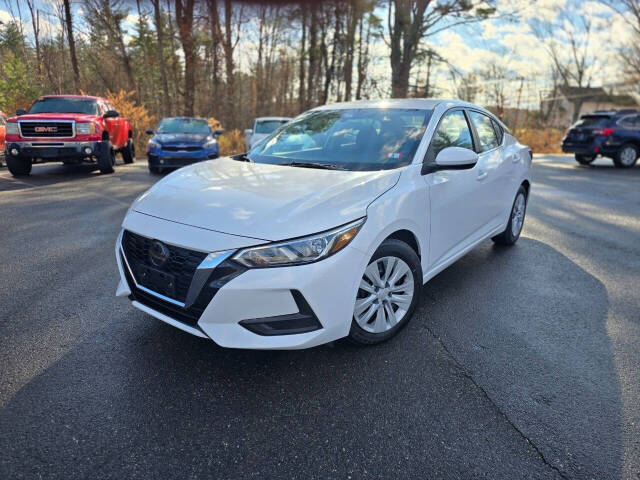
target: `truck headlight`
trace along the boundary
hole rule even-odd
[[[350,243],[363,225],[367,217],[329,231],[318,234],[263,246],[248,248],[240,251],[232,259],[249,268],[260,268],[288,266],[312,263],[328,257],[340,251]]]
[[[84,122],[82,123],[76,123],[76,133],[79,134],[85,135],[90,134],[94,134],[95,132],[95,127],[94,123],[90,123]]]
[[[18,135],[19,134],[19,130],[18,125],[17,123],[6,123],[6,134]]]

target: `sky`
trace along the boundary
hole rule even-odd
[[[434,79],[440,96],[454,96],[455,90],[451,77],[452,68],[459,74],[470,74],[491,64],[499,66],[511,80],[506,84],[511,98],[517,88],[524,82],[523,104],[532,104],[538,102],[540,93],[548,89],[551,60],[543,40],[536,36],[535,29],[547,31],[547,41],[556,41],[562,56],[570,55],[568,44],[569,32],[574,32],[580,39],[584,34],[584,26],[575,18],[585,18],[592,24],[588,52],[593,61],[590,71],[592,86],[620,84],[622,68],[617,51],[621,44],[630,39],[631,30],[622,17],[597,0],[495,0],[496,10],[495,18],[472,24],[456,26],[426,39],[425,45],[436,50],[449,63],[438,66]],[[389,86],[390,70],[387,45],[379,39],[370,46],[373,57],[369,73],[382,90],[381,95]],[[36,0],[41,14],[42,31],[46,35],[54,35],[61,30],[54,12],[61,0]],[[239,68],[248,69],[255,50],[255,34],[249,21],[238,48]],[[8,4],[12,5],[13,15],[18,15],[17,6],[19,2],[26,34],[32,38],[29,13],[23,0],[0,0],[0,21],[10,21],[12,17]],[[83,9],[80,2],[74,2],[72,8],[77,25],[82,30]],[[124,28],[132,33],[137,18],[133,11],[124,22]],[[424,81],[425,67],[419,66],[413,72],[420,81]],[[477,84],[487,84],[486,80],[476,77]],[[378,14],[384,18],[387,12],[379,9]]]

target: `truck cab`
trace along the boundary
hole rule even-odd
[[[121,117],[112,105],[104,98],[90,96],[70,95],[41,96],[31,106],[28,111],[18,110],[15,116],[7,120],[6,147],[6,161],[9,169],[13,176],[29,175],[34,163],[61,162],[66,164],[87,163],[95,163],[102,173],[110,173],[114,171],[116,153],[121,153],[125,163],[132,163],[135,158],[132,127],[127,119]]]

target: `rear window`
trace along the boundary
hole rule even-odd
[[[260,134],[269,134],[275,131],[276,129],[285,124],[290,120],[263,120],[261,121],[256,121],[255,129],[255,133]]]
[[[605,127],[609,125],[611,118],[610,116],[582,116],[574,126],[577,127]]]

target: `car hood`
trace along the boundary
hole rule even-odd
[[[95,119],[97,115],[78,113],[37,113],[35,114],[24,114],[18,117],[12,117],[19,121],[28,121],[51,120],[74,120],[77,122],[89,122]]]
[[[183,144],[203,144],[210,135],[208,134],[196,134],[178,133],[176,134],[156,134],[156,140],[161,144],[174,144],[178,143]]]
[[[363,217],[369,204],[396,184],[401,174],[397,169],[371,172],[355,172],[272,165],[238,161],[228,158],[221,159],[203,162],[180,169],[161,180],[134,202],[132,209],[140,213],[179,223],[215,231],[269,241],[283,240],[323,231]]]

